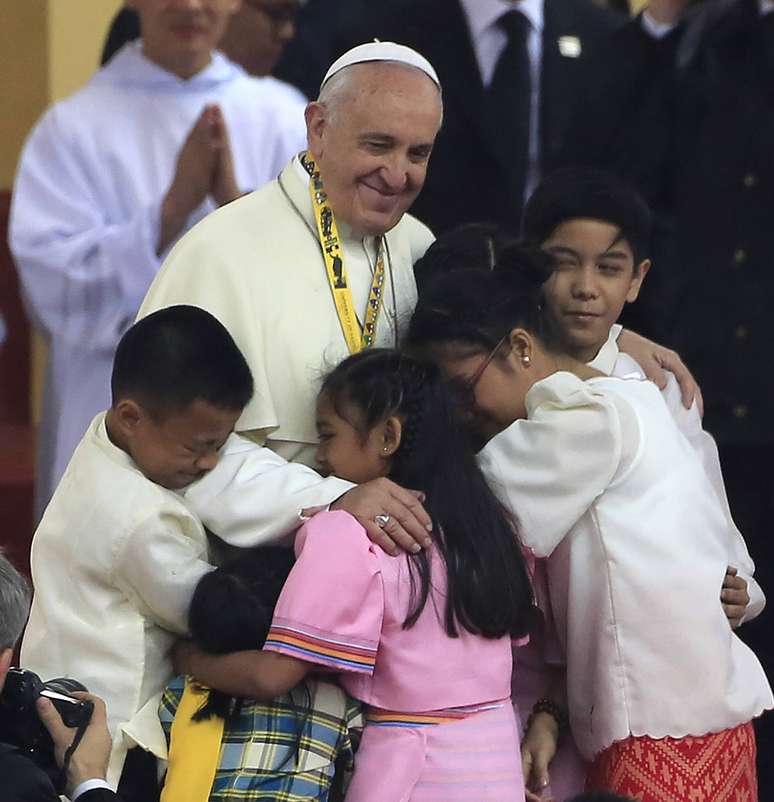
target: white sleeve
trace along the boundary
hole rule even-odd
[[[199,580],[214,567],[206,561],[207,553],[198,540],[186,534],[184,527],[193,523],[171,516],[167,517],[163,514],[149,517],[136,526],[117,551],[112,578],[115,584],[135,605],[145,617],[167,630],[182,635],[188,634],[188,610],[194,590]]]
[[[724,513],[727,523],[728,562],[747,583],[750,599],[742,623],[756,618],[765,607],[765,596],[760,586],[754,578],[755,565],[750,555],[742,534],[734,522],[726,493],[717,446],[714,439],[703,427],[701,417],[695,402],[688,411],[683,407],[679,386],[673,375],[669,372],[667,385],[663,392],[663,396],[672,415],[680,430],[700,457],[706,474]]]
[[[14,187],[10,224],[9,242],[18,266],[23,292],[36,322],[50,335],[72,343],[88,343],[96,350],[112,350],[131,322],[159,266],[155,251],[159,234],[160,202],[149,207],[134,209],[128,219],[117,222],[108,220],[99,193],[102,172],[111,169],[109,164],[99,162],[98,154],[89,155],[60,107],[53,107],[44,117],[32,133],[23,150]],[[132,192],[126,187],[127,200]]]
[[[353,487],[352,483],[334,477],[324,478],[307,466],[297,463],[290,463],[269,449],[234,434],[226,443],[217,466],[200,480],[189,487],[184,494],[186,503],[209,530],[230,545],[245,548],[277,542],[301,525],[300,511],[305,508],[328,505]]]
[[[621,424],[616,404],[569,373],[559,372],[534,385],[527,396],[528,419],[517,421],[490,441],[480,455],[482,468],[495,489],[520,522],[522,542],[538,557],[547,557],[613,480],[621,460],[622,446]]]

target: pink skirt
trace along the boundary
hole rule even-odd
[[[354,774],[346,795],[347,802],[525,802],[516,720],[510,702],[506,701],[496,708],[444,723],[430,723],[418,716],[414,722],[410,716],[380,716],[366,725],[356,759]]]

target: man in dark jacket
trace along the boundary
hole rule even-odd
[[[646,330],[647,320],[638,323],[649,335],[669,338],[699,379],[705,402],[705,427],[717,438],[732,511],[755,559],[763,590],[774,588],[774,548],[769,534],[774,510],[774,437],[771,315],[774,304],[774,157],[774,4],[765,0],[651,0],[643,15],[617,32],[597,51],[586,80],[583,110],[571,124],[565,161],[608,167],[640,187],[657,213],[659,233],[651,277],[659,293],[641,298],[651,308],[650,322],[661,322],[662,330]],[[742,634],[758,654],[770,678],[774,680],[774,652],[766,612]],[[774,763],[767,757],[759,761],[762,799],[774,799]],[[759,755],[770,756],[774,750],[774,726],[764,718],[758,725]]]
[[[72,802],[120,802],[119,797],[105,784],[105,775],[112,742],[107,727],[104,702],[95,696],[84,694],[95,706],[89,723],[67,763],[67,792]],[[26,621],[29,610],[30,594],[28,583],[0,552],[0,691],[3,686],[12,660],[14,648]],[[2,786],[0,796],[4,802],[58,802],[59,798],[48,775],[12,744],[0,743],[0,774]],[[56,760],[61,767],[65,761],[65,754],[73,742],[76,731],[65,726],[57,710],[48,699],[38,698],[37,712],[53,740]]]

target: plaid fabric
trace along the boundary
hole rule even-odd
[[[274,800],[278,802],[299,802],[303,800],[328,800],[334,773],[334,764],[351,769],[354,756],[353,741],[350,730],[364,726],[360,705],[331,683],[311,679],[307,681],[310,700],[308,711],[299,713],[286,695],[269,704],[245,701],[236,719],[226,722],[218,767],[209,802],[252,802],[256,800]],[[166,689],[159,707],[159,716],[168,739],[175,714],[184,690],[185,679],[177,676]],[[303,692],[295,695],[303,705]]]

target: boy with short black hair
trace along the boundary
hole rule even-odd
[[[556,269],[545,287],[545,297],[567,339],[568,352],[606,374],[623,378],[646,378],[643,369],[631,356],[619,350],[616,339],[622,330],[617,321],[626,305],[636,300],[651,265],[649,257],[652,216],[647,204],[638,192],[613,175],[594,168],[569,168],[554,172],[541,182],[527,203],[524,218],[524,237],[555,256]],[[695,403],[689,410],[682,405],[680,389],[674,376],[670,372],[662,395],[680,430],[702,457],[705,469],[725,509],[733,541],[738,544],[737,560],[727,576],[721,596],[727,617],[734,627],[757,616],[766,604],[764,594],[753,577],[754,565],[742,537],[732,519],[727,500],[716,446],[712,436],[702,428],[701,416]]]
[[[43,676],[72,675],[107,701],[113,745],[107,779],[114,787],[121,776],[121,797],[146,802],[158,797],[155,757],[166,757],[166,741],[157,716],[158,699],[173,673],[168,651],[176,637],[187,634],[187,611],[195,584],[210,569],[206,531],[177,493],[216,465],[220,451],[254,390],[251,371],[229,333],[213,316],[198,307],[174,305],[138,321],[121,339],[113,367],[111,408],[95,418],[75,452],[34,536],[31,558],[35,595],[22,649],[23,664]]]

